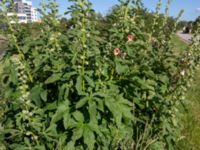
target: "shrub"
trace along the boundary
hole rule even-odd
[[[173,50],[173,46],[170,41],[171,37],[176,30],[176,22],[174,25],[173,33],[169,35],[164,34],[163,30],[168,17],[164,17],[158,29],[157,25],[157,21],[159,14],[159,8],[161,4],[159,3],[151,25],[152,30],[148,32],[144,31],[145,25],[142,16],[130,12],[137,12],[141,7],[140,1],[121,1],[114,17],[114,24],[105,31],[109,34],[102,36],[98,29],[96,19],[91,19],[91,16],[95,16],[92,9],[91,4],[88,0],[70,0],[74,4],[68,9],[71,16],[72,26],[65,33],[61,33],[60,23],[58,19],[58,6],[54,0],[50,0],[48,4],[41,3],[42,23],[40,27],[40,32],[36,35],[29,30],[24,30],[19,26],[15,26],[15,31],[6,16],[6,6],[3,10],[8,27],[9,50],[2,60],[5,64],[1,78],[1,90],[0,141],[2,147],[9,149],[54,149],[63,150],[86,149],[172,149],[179,136],[178,108],[192,77],[196,65],[199,61],[199,43],[195,36],[190,49],[182,56],[178,56]],[[1,5],[5,5],[5,1],[1,1]],[[168,5],[166,9],[166,14],[168,14]]]

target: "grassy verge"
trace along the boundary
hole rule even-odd
[[[177,36],[175,34],[172,38],[172,44],[173,44],[175,48],[174,51],[178,52],[176,53],[179,54],[184,51],[187,50],[188,46],[188,44],[186,43]]]
[[[182,132],[182,140],[180,140],[179,147],[180,150],[200,150],[200,78],[199,73],[200,75],[200,69],[196,74],[196,78],[193,83],[187,94],[186,109],[187,110],[185,113],[183,118],[183,122],[184,128]]]
[[[182,116],[183,123],[183,127],[184,127],[181,133],[181,138],[179,143],[177,149],[182,150],[200,150],[200,75],[200,68],[199,71],[196,72],[196,77],[192,84],[190,89],[187,91],[185,105],[185,110],[187,111],[183,111],[183,118]],[[182,41],[179,37],[175,36],[174,36],[172,40],[172,42],[175,46],[175,51],[177,51],[177,55],[179,52],[179,54],[185,50],[187,50],[188,46],[185,42]]]

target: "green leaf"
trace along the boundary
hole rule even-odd
[[[47,99],[47,90],[44,90],[40,95],[43,101],[44,100],[46,103]]]
[[[68,143],[67,144],[63,149],[64,150],[75,150],[75,146],[74,148],[75,142],[73,141],[71,141]]]
[[[72,114],[73,116],[76,120],[76,121],[80,122],[84,122],[84,118],[83,114],[79,111],[76,111]]]
[[[83,128],[77,127],[79,128],[75,128],[73,131],[72,141],[74,142],[79,139],[83,136],[83,132],[84,132]]]
[[[55,101],[51,103],[46,103],[46,105],[43,109],[44,111],[51,110],[51,111],[57,109],[57,102]]]
[[[75,87],[76,87],[76,89],[79,95],[82,95],[82,83],[83,81],[82,76],[78,76]]]
[[[53,83],[61,79],[62,74],[60,73],[56,73],[58,74],[54,74],[47,79],[46,78],[45,84],[48,84]]]
[[[57,136],[57,125],[56,124],[51,124],[49,127],[49,129],[48,127],[46,131],[47,135],[52,136]]]
[[[40,150],[46,150],[45,146],[44,145],[42,146],[43,145],[39,146],[39,145],[35,147],[35,149]]]
[[[89,77],[85,75],[84,77],[88,84],[92,87],[96,86],[95,85],[93,80]]]
[[[97,110],[96,102],[92,99],[90,99],[89,102],[89,108],[88,109],[90,117],[90,121],[94,123],[97,123],[97,113],[96,108]]]
[[[64,114],[65,113],[69,112],[69,106],[68,102],[69,104],[68,100],[67,100],[63,102],[59,104],[59,105],[56,112],[53,116],[51,122],[51,123],[55,123],[62,119],[62,118]]]
[[[83,135],[84,139],[84,143],[87,145],[89,150],[94,150],[95,138],[95,136],[92,130],[89,129],[91,128],[86,127],[85,129],[84,127],[84,131]]]
[[[78,109],[82,107],[86,104],[89,99],[88,97],[85,97],[81,99],[76,103],[76,109]]]
[[[118,74],[122,74],[128,72],[129,68],[127,65],[122,65],[119,63],[117,63],[116,66],[116,70]]]
[[[119,101],[117,101],[113,98],[109,97],[105,99],[105,104],[113,115],[114,118],[118,127],[121,125],[122,113],[120,110],[120,106],[118,102]]]
[[[63,124],[65,129],[69,129],[73,128],[78,124],[73,120],[75,119],[71,118],[71,114],[69,112],[65,112],[63,116]]]
[[[34,101],[37,106],[41,106],[42,102],[41,101],[41,95],[40,95],[43,90],[42,86],[40,85],[35,85],[30,91],[30,98]]]
[[[67,80],[72,79],[70,78],[78,73],[76,72],[67,72],[69,73],[65,73],[62,78],[65,80]]]
[[[27,146],[20,144],[14,144],[10,145],[10,148],[14,150],[27,150],[29,148]]]

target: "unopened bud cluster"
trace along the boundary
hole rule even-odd
[[[28,105],[30,104],[29,95],[30,95],[29,88],[27,83],[28,81],[28,77],[25,72],[25,66],[20,60],[18,57],[16,57],[12,59],[13,62],[16,66],[17,76],[19,80],[19,85],[18,90],[19,88],[20,94],[21,94],[19,98],[21,102],[26,104]]]

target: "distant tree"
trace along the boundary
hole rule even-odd
[[[181,30],[188,25],[189,22],[187,21],[181,20],[183,21],[179,21],[178,25],[178,29]]]
[[[199,22],[200,24],[200,16],[198,17],[197,18],[193,23],[193,30],[191,31],[195,32],[197,30],[197,26]]]

